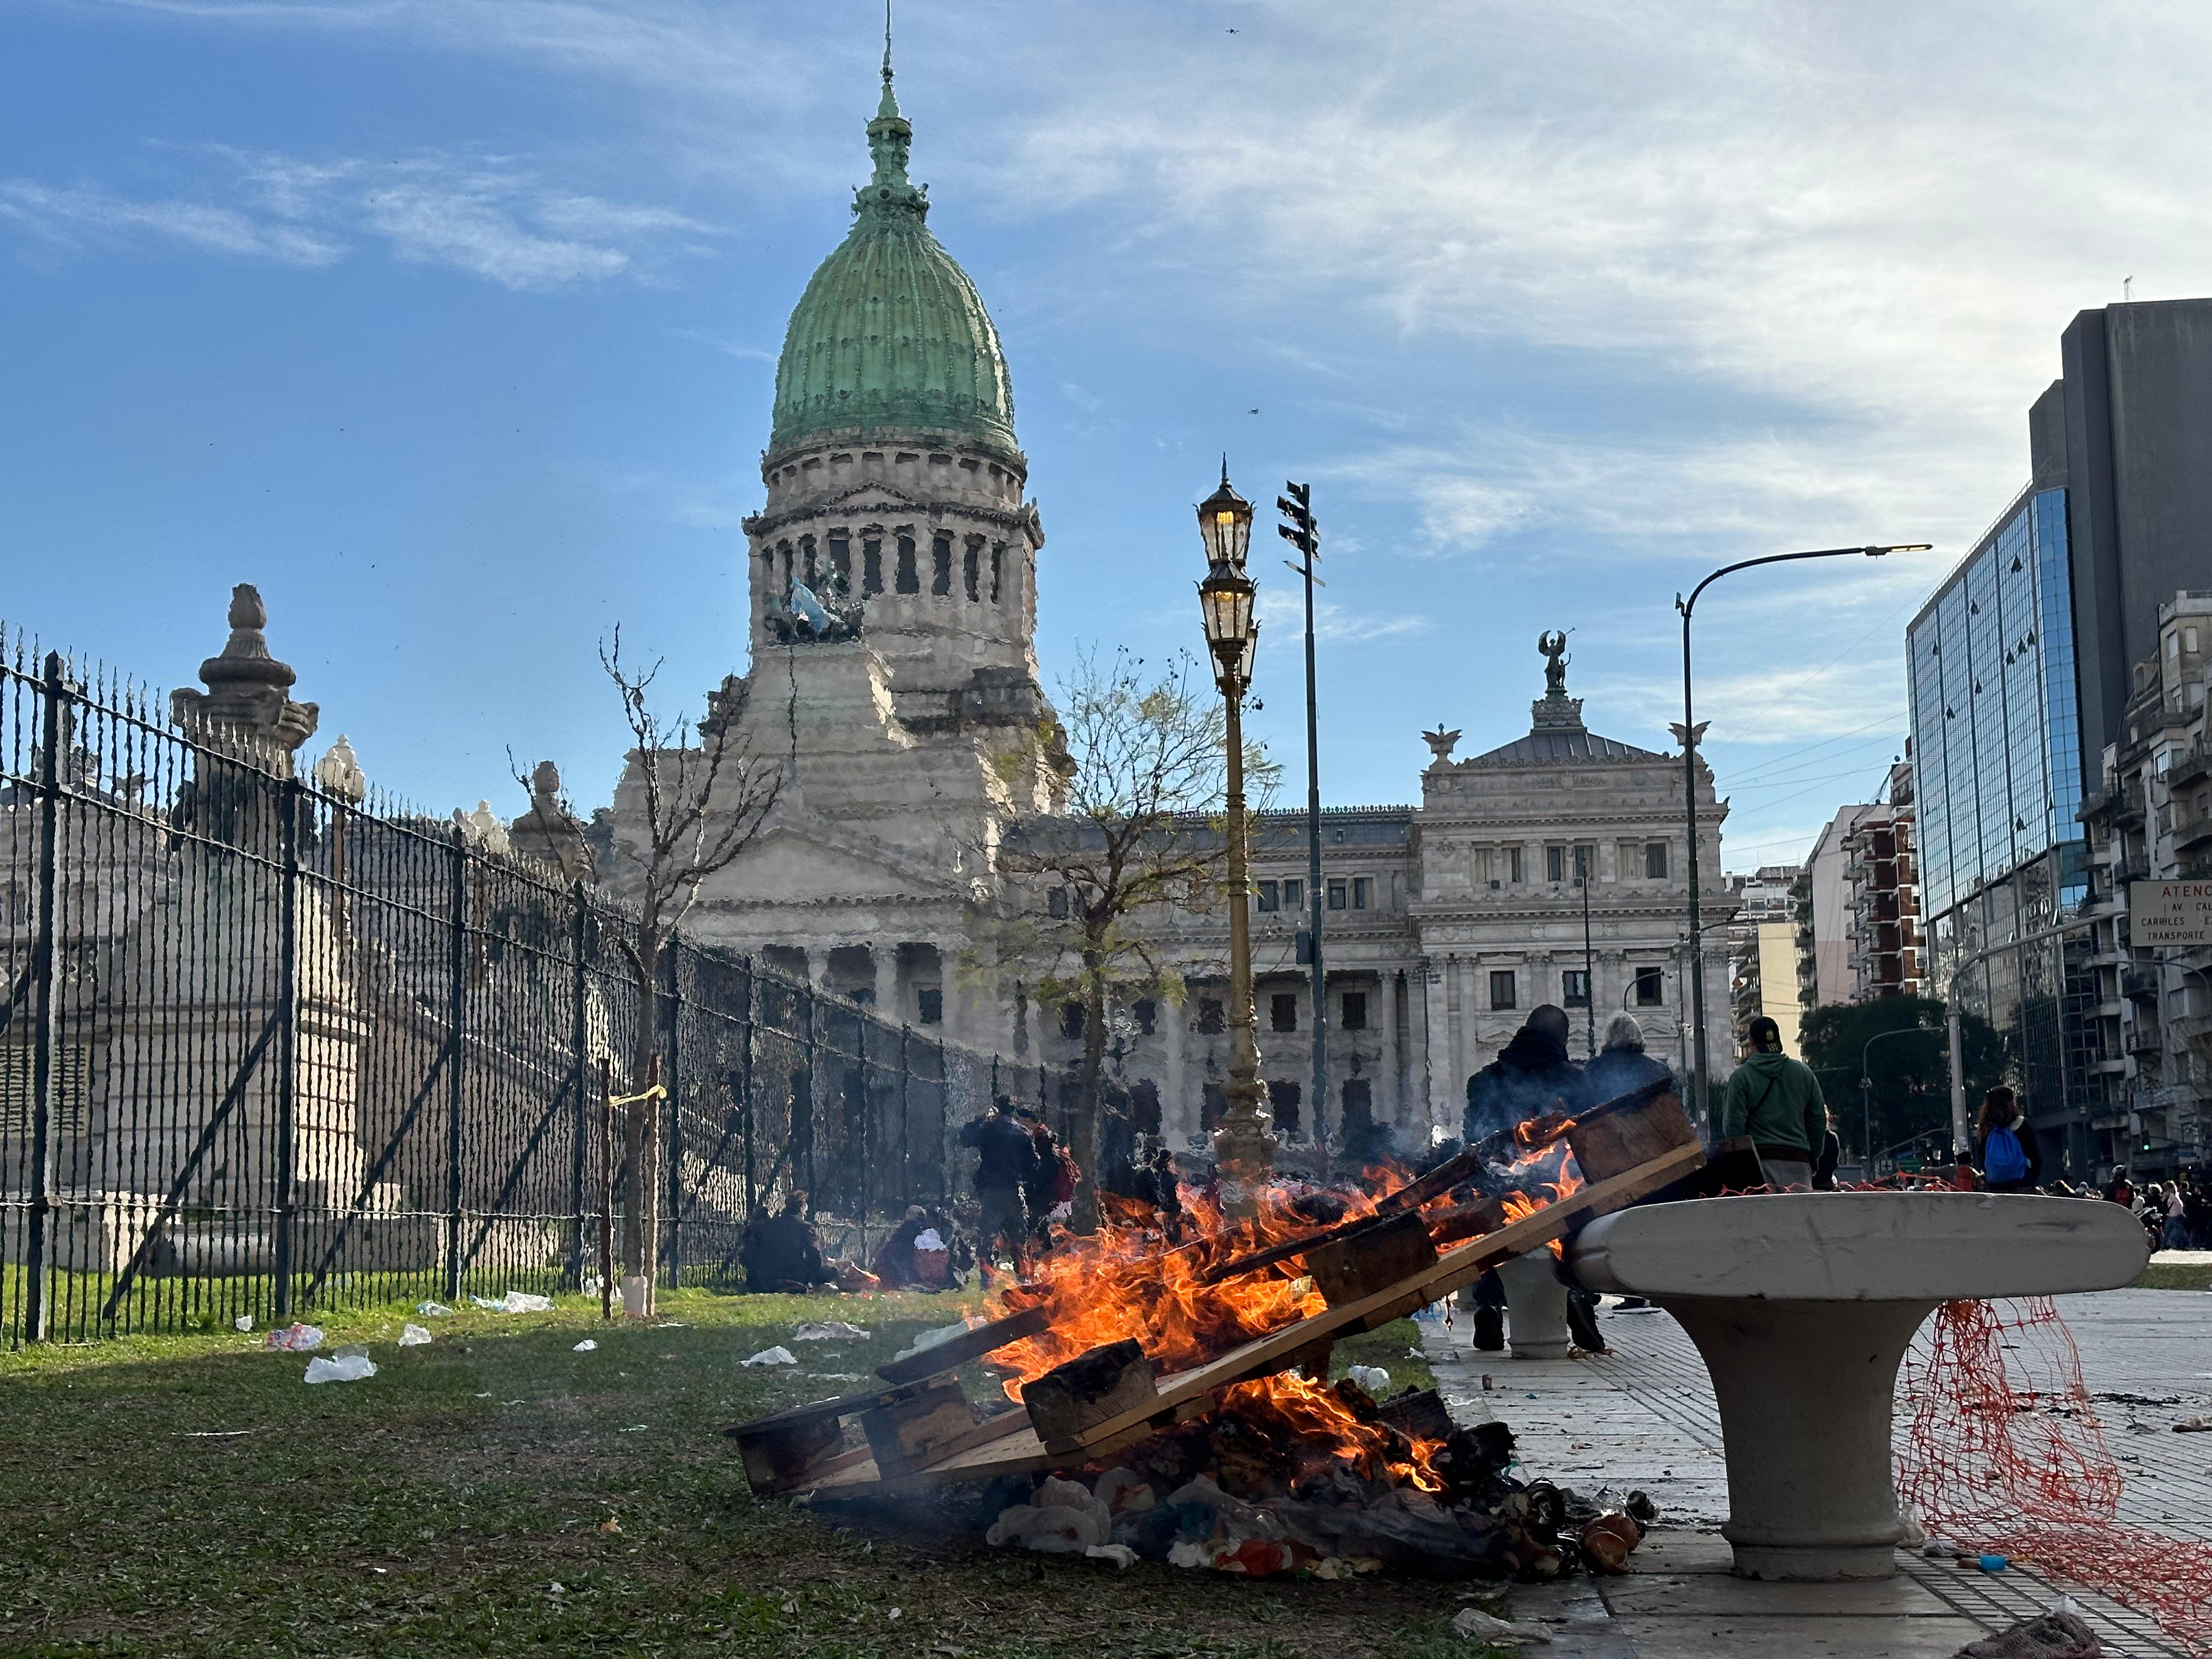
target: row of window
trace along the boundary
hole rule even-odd
[[[1657,965],[1636,968],[1632,1000],[1634,1006],[1648,1007],[1664,1006],[1664,973]],[[1512,1010],[1517,1007],[1517,971],[1511,969],[1498,969],[1489,973],[1490,1007],[1493,1010]],[[1592,1000],[1589,974],[1584,969],[1566,969],[1562,974],[1562,1006],[1587,1007]]]
[[[1302,1012],[1310,1002],[1309,992],[1271,993],[1268,1009],[1270,1030],[1279,1034],[1300,1030]],[[1629,1001],[1638,1007],[1660,1007],[1665,1004],[1664,969],[1657,965],[1636,967]],[[1369,1029],[1370,998],[1366,992],[1347,990],[1339,994],[1340,1030],[1362,1032]],[[1518,1008],[1518,973],[1510,969],[1492,970],[1489,974],[1490,1007],[1499,1012]],[[1588,1007],[1592,998],[1589,972],[1570,969],[1561,974],[1561,1005],[1569,1008]],[[1196,1000],[1196,1029],[1202,1035],[1218,1035],[1226,1030],[1224,1006],[1221,999],[1206,997]],[[1081,1040],[1087,1023],[1085,1005],[1071,1000],[1061,1006],[1061,1034],[1071,1041]],[[1139,1032],[1149,1036],[1156,1032],[1158,1012],[1155,1001],[1143,998],[1131,1006]]]
[[[1364,910],[1375,908],[1375,884],[1373,878],[1358,876],[1344,878],[1328,878],[1325,884],[1325,903],[1329,910]],[[1261,912],[1302,912],[1306,903],[1306,884],[1301,879],[1262,880],[1256,883],[1255,908]]]
[[[930,592],[948,597],[954,592],[956,551],[960,581],[969,601],[982,603],[987,586],[988,604],[1000,604],[1004,585],[1006,544],[988,542],[981,535],[969,534],[957,549],[952,534],[939,531],[932,538],[930,549]],[[840,530],[828,534],[826,561],[812,535],[762,550],[772,586],[787,592],[795,579],[817,590],[833,583],[852,592],[854,570],[850,536]],[[919,547],[915,535],[902,530],[894,538],[891,586],[897,594],[917,594],[922,590]],[[884,536],[863,532],[859,592],[865,598],[885,592]]]

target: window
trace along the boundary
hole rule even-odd
[[[1306,902],[1303,880],[1287,879],[1281,884],[1282,901],[1285,908],[1293,912],[1302,910]]]
[[[1054,920],[1066,920],[1070,913],[1069,896],[1066,889],[1063,887],[1052,889],[1048,896],[1048,913]]]
[[[1224,1003],[1218,998],[1202,998],[1199,1000],[1197,1013],[1197,1029],[1201,1035],[1219,1035],[1225,1030]]]
[[[1352,879],[1352,908],[1357,910],[1369,909],[1372,905],[1373,882],[1371,878],[1359,877]]]
[[[1345,992],[1341,997],[1341,1028],[1347,1030],[1364,1030],[1367,1026],[1367,995],[1361,992]]]
[[[902,594],[915,594],[920,592],[915,543],[912,534],[902,532],[896,536],[896,591]]]
[[[1279,884],[1274,880],[1261,880],[1256,884],[1256,909],[1267,913],[1277,912],[1280,908]]]
[[[803,557],[804,581],[811,588],[817,588],[822,585],[817,562],[817,550],[815,538],[811,535],[800,538],[799,545]]]
[[[1277,1081],[1267,1084],[1269,1101],[1276,1127],[1285,1138],[1294,1139],[1301,1138],[1302,1090],[1297,1082]]]
[[[1516,1006],[1516,974],[1511,970],[1492,970],[1489,975],[1490,984],[1491,1007],[1494,1010],[1511,1010]]]
[[[1158,1006],[1154,999],[1138,999],[1133,1005],[1132,1012],[1140,1033],[1145,1036],[1155,1035],[1157,1022]]]
[[[1546,879],[1552,884],[1563,883],[1566,878],[1566,866],[1567,848],[1559,845],[1549,845],[1545,848],[1546,859]]]
[[[991,549],[989,595],[989,602],[994,605],[1001,603],[1002,570],[1005,550],[1005,544],[994,544]]]
[[[1070,1001],[1064,1004],[1061,1010],[1060,1024],[1063,1036],[1072,1041],[1081,1039],[1085,1033],[1086,1020],[1086,1009],[1081,1002]]]
[[[1655,966],[1637,968],[1635,975],[1634,987],[1635,1002],[1640,1006],[1659,1006],[1664,1002],[1662,969]]]
[[[836,531],[830,533],[829,540],[830,571],[849,593],[852,572],[849,535],[842,531]]]
[[[1571,969],[1563,973],[1563,1004],[1568,1007],[1588,1007],[1590,1003],[1589,975],[1586,970]]]
[[[1575,879],[1579,882],[1588,881],[1595,878],[1595,847],[1577,845],[1573,848],[1573,872]]]
[[[940,532],[933,538],[933,574],[931,592],[936,596],[951,596],[952,581],[951,567],[952,542],[949,533]]]
[[[1327,904],[1328,909],[1340,911],[1346,908],[1347,896],[1347,883],[1342,879],[1333,878],[1327,883]]]
[[[969,537],[964,544],[963,563],[963,580],[966,598],[971,602],[979,602],[981,598],[980,580],[980,563],[984,539],[980,537]]]
[[[1644,872],[1647,879],[1663,880],[1668,877],[1668,846],[1664,841],[1648,843],[1644,849]]]
[[[882,553],[882,541],[880,536],[869,536],[863,540],[863,569],[862,589],[863,597],[879,595],[884,590]]]
[[[1270,1027],[1275,1032],[1295,1032],[1298,1028],[1297,1015],[1299,997],[1295,994],[1275,994],[1270,997]]]
[[[1132,1126],[1138,1133],[1157,1137],[1161,1132],[1161,1107],[1158,1085],[1150,1079],[1140,1079],[1130,1088],[1130,1112]]]
[[[1516,846],[1505,848],[1506,880],[1516,885],[1523,882],[1522,848]]]
[[[942,1024],[942,995],[941,988],[920,988],[917,992],[918,1012],[918,1023],[926,1025]]]

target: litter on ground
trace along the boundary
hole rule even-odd
[[[864,1338],[867,1333],[861,1328],[843,1321],[807,1322],[798,1327],[793,1340],[798,1341],[841,1340]]]
[[[321,1347],[325,1334],[319,1328],[296,1322],[286,1329],[269,1331],[264,1344],[268,1350],[283,1352],[308,1352]]]
[[[587,1338],[575,1344],[572,1351],[577,1352],[588,1352],[596,1351],[598,1347],[597,1340]]]
[[[349,1353],[329,1358],[317,1357],[310,1360],[304,1380],[309,1384],[364,1380],[375,1375],[378,1368],[365,1354]]]
[[[796,1357],[782,1346],[776,1346],[756,1353],[741,1363],[747,1366],[794,1365],[799,1363]]]
[[[526,1312],[550,1311],[553,1306],[551,1299],[545,1296],[511,1290],[501,1297],[489,1298],[472,1295],[470,1299],[477,1305],[489,1310],[510,1314]]]
[[[432,1334],[426,1328],[410,1322],[404,1324],[398,1345],[401,1347],[429,1344],[433,1340]]]

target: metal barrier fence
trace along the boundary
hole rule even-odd
[[[601,1062],[628,1089],[639,996],[619,939],[633,921],[618,900],[533,861],[486,850],[461,823],[333,794],[293,774],[290,754],[214,727],[179,726],[152,691],[0,634],[0,1332],[9,1343],[290,1320],[318,1307],[577,1287],[593,1270],[608,1170],[599,1131]],[[1073,1091],[1064,1077],[962,1050],[738,955],[679,939],[663,957],[659,1271],[666,1282],[735,1285],[746,1219],[799,1187],[858,1234],[912,1203],[947,1203],[963,1185],[957,1130],[1001,1091],[1036,1102],[1063,1128]]]

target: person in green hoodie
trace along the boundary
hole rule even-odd
[[[1826,1138],[1826,1106],[1816,1077],[1808,1066],[1783,1053],[1778,1026],[1771,1018],[1763,1016],[1751,1021],[1747,1035],[1753,1051],[1729,1077],[1723,1096],[1721,1133],[1723,1138],[1750,1135],[1769,1185],[1777,1189],[1810,1190],[1813,1182],[1815,1160]]]

